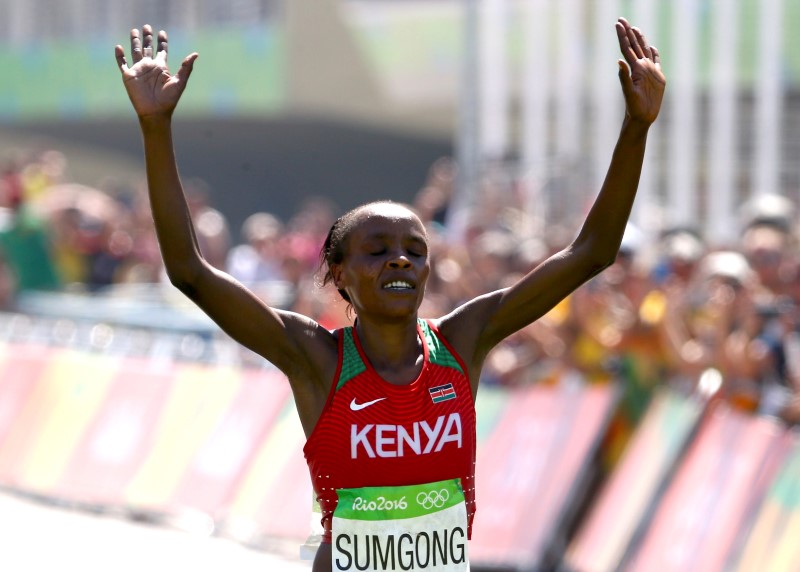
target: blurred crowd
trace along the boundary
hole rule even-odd
[[[712,371],[723,381],[718,394],[739,409],[775,416],[789,424],[800,423],[800,259],[798,217],[794,203],[783,196],[761,195],[741,206],[737,242],[722,248],[709,246],[698,229],[678,227],[646,232],[629,224],[616,263],[574,293],[537,322],[514,335],[489,355],[482,383],[511,386],[534,382],[557,383],[576,371],[592,384],[616,381],[622,385],[621,413],[614,422],[623,436],[638,422],[654,389],[665,384],[691,393],[704,373]],[[166,282],[144,187],[131,189],[110,181],[91,187],[68,182],[65,155],[48,148],[6,159],[0,181],[0,309],[12,310],[19,295],[27,291],[72,290],[94,292],[122,284]],[[421,316],[438,317],[473,296],[508,285],[540,261],[567,244],[577,230],[532,219],[523,192],[503,177],[488,177],[457,239],[447,225],[457,167],[451,158],[434,161],[412,204],[428,228],[431,241],[432,272]],[[331,329],[350,322],[347,308],[334,289],[318,287],[319,248],[340,209],[323,198],[308,199],[288,221],[268,212],[253,213],[236,231],[210,201],[211,192],[202,181],[184,180],[201,250],[211,264],[228,272],[270,303],[310,315]]]

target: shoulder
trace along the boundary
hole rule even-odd
[[[291,387],[296,407],[306,435],[310,436],[322,413],[339,367],[339,331],[326,329],[311,318],[291,312],[279,312],[280,316],[291,340],[290,350],[281,360],[279,367],[287,377]]]
[[[324,382],[330,379],[336,367],[338,356],[338,332],[334,330],[329,330],[311,318],[294,312],[278,310],[277,314],[282,322],[292,351],[287,351],[281,364],[275,363],[291,378],[310,376]]]
[[[442,337],[458,354],[470,368],[475,361],[481,362],[491,347],[485,347],[484,334],[485,327],[493,315],[502,296],[502,290],[477,297],[457,308],[445,316],[431,321]]]

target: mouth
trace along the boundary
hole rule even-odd
[[[415,286],[409,282],[401,280],[395,280],[385,284],[383,287],[384,290],[399,291],[408,291],[415,290]]]

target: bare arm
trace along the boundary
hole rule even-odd
[[[336,342],[333,336],[312,320],[297,314],[270,308],[233,278],[211,266],[200,254],[193,225],[179,175],[173,148],[171,118],[191,74],[197,53],[185,57],[176,74],[170,74],[167,65],[167,34],[159,31],[154,51],[152,29],[146,25],[141,31],[134,29],[131,33],[131,48],[134,65],[128,66],[123,48],[116,45],[115,54],[129,98],[138,116],[143,138],[148,187],[157,236],[167,272],[172,283],[196,303],[232,338],[264,357],[281,369],[291,380],[296,396],[316,404],[325,398],[336,360]],[[303,418],[303,405],[298,403]]]
[[[658,50],[648,44],[644,36],[621,18],[615,26],[624,61],[619,61],[619,75],[626,106],[626,114],[604,183],[576,239],[567,247],[532,270],[518,282],[509,288],[478,297],[441,320],[441,329],[473,370],[473,384],[488,351],[507,336],[538,319],[576,288],[611,264],[615,260],[634,200],[642,167],[648,130],[660,111],[666,81],[661,69]]]

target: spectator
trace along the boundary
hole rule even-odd
[[[767,298],[780,297],[793,297],[794,285],[798,278],[798,262],[791,234],[775,224],[762,222],[748,227],[744,231],[741,244],[741,251],[757,274],[763,290],[760,295]]]
[[[720,371],[725,381],[723,392],[726,398],[736,406],[749,411],[756,410],[760,397],[759,381],[766,366],[765,348],[758,338],[761,327],[755,304],[755,293],[760,287],[757,277],[741,253],[733,251],[720,251],[707,254],[702,260],[689,288],[684,291],[683,297],[670,297],[665,322],[665,333],[675,360],[675,371],[686,379],[695,380],[705,369],[714,368]]]
[[[16,278],[12,270],[6,262],[1,251],[0,251],[0,311],[8,311],[13,309],[16,295]]]
[[[439,225],[444,225],[449,205],[453,194],[456,172],[456,164],[451,157],[441,157],[434,162],[428,172],[427,178],[423,186],[416,195],[412,205],[420,218],[426,226],[435,223]]]
[[[20,183],[19,173],[12,167],[6,171],[1,183],[5,205],[0,228],[0,248],[4,261],[4,265],[14,276],[15,289],[19,291],[40,290],[54,290],[60,287],[60,281],[53,263],[52,250],[53,244],[45,223],[28,205]]]
[[[283,225],[279,219],[270,213],[260,212],[249,216],[243,224],[241,233],[244,242],[232,248],[227,258],[226,267],[228,272],[248,287],[255,286],[267,282],[285,280],[281,266],[281,255],[280,240],[283,234]]]

